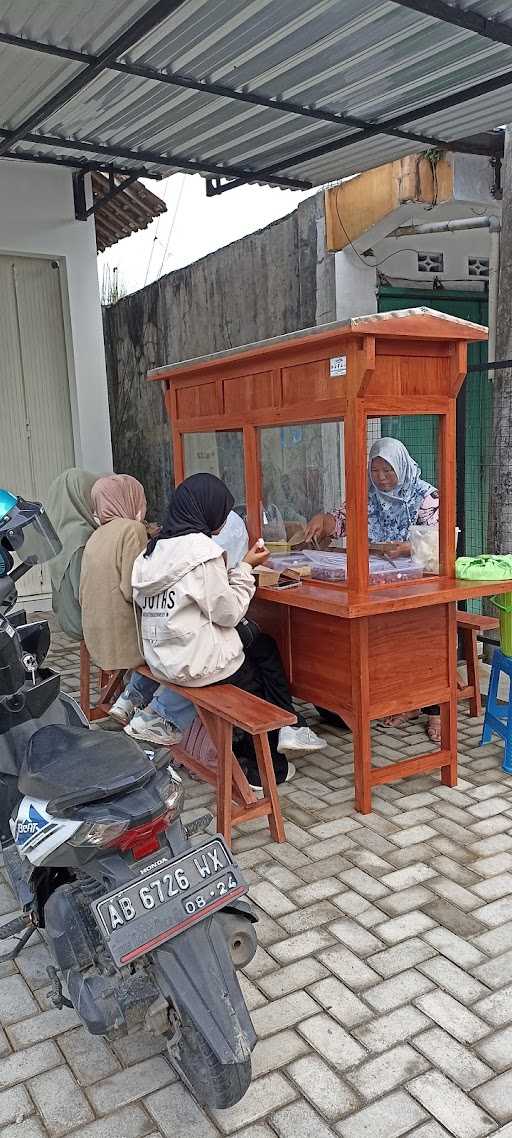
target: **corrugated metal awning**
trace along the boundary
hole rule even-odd
[[[319,185],[381,164],[424,147],[447,146],[463,139],[460,149],[481,153],[482,143],[470,137],[512,120],[512,4],[499,0],[273,0],[73,0],[0,0],[0,155],[157,176],[183,170],[219,180],[210,188],[220,191],[224,179],[303,187]]]

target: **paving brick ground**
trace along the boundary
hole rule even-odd
[[[71,1011],[55,1011],[48,1002],[45,951],[41,942],[25,949],[16,965],[0,963],[0,1132],[3,1138],[140,1138],[218,1138],[222,1135],[253,1138],[399,1138],[512,1136],[512,782],[501,770],[501,748],[491,745],[479,750],[480,724],[461,715],[459,783],[455,791],[443,788],[435,776],[401,782],[375,790],[373,814],[363,818],[352,808],[352,752],[350,736],[328,730],[326,752],[298,762],[298,775],[282,796],[288,839],[286,846],[274,846],[264,825],[243,826],[233,843],[260,914],[258,952],[242,980],[259,1039],[254,1055],[254,1081],[244,1101],[228,1112],[203,1112],[176,1078],[157,1042],[140,1035],[109,1044],[89,1036]],[[375,762],[381,765],[413,753],[424,741],[421,722],[400,730],[375,730]],[[61,635],[54,638],[53,657],[70,692],[78,689],[78,656]],[[187,809],[198,813],[212,799],[209,788],[187,780]],[[10,919],[15,904],[6,885],[0,882],[0,923]]]

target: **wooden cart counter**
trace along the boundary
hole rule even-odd
[[[293,695],[339,714],[353,730],[355,763],[355,808],[366,814],[371,808],[371,790],[374,785],[440,769],[443,783],[452,787],[456,782],[457,663],[456,601],[512,591],[512,581],[487,583],[438,578],[431,578],[394,587],[377,587],[358,597],[331,583],[303,581],[297,589],[258,588],[250,613],[278,642]],[[441,708],[441,749],[377,768],[371,766],[371,720],[438,704]]]
[[[350,619],[430,606],[445,603],[450,603],[512,592],[512,580],[500,582],[474,582],[444,577],[429,577],[424,579],[401,585],[371,587],[363,594],[349,594],[343,586],[332,583],[303,579],[299,587],[283,589],[265,587],[258,589],[258,599],[283,605],[293,608],[300,608]]]

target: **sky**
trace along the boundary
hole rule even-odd
[[[115,269],[122,293],[132,292],[167,273],[191,263],[203,256],[267,225],[271,222],[293,211],[308,193],[256,186],[243,186],[213,198],[206,198],[206,181],[198,175],[177,174],[158,182],[143,179],[144,184],[167,203],[167,212],[155,220],[148,228],[117,243],[98,257],[100,288],[106,272],[111,277]]]

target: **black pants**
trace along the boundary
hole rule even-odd
[[[440,705],[432,705],[430,706],[422,708],[423,713],[432,716],[440,716]]]
[[[261,698],[295,715],[288,683],[283,668],[276,642],[268,634],[260,633],[251,646],[245,650],[245,660],[236,673],[220,683],[230,684]],[[249,735],[243,732],[241,740],[234,747],[237,757],[243,759],[247,777],[252,784],[259,784],[260,780],[253,741]],[[269,732],[269,742],[277,784],[285,781],[288,769],[288,763],[285,757],[278,752],[278,731]],[[303,717],[297,716],[301,726],[305,724]]]

